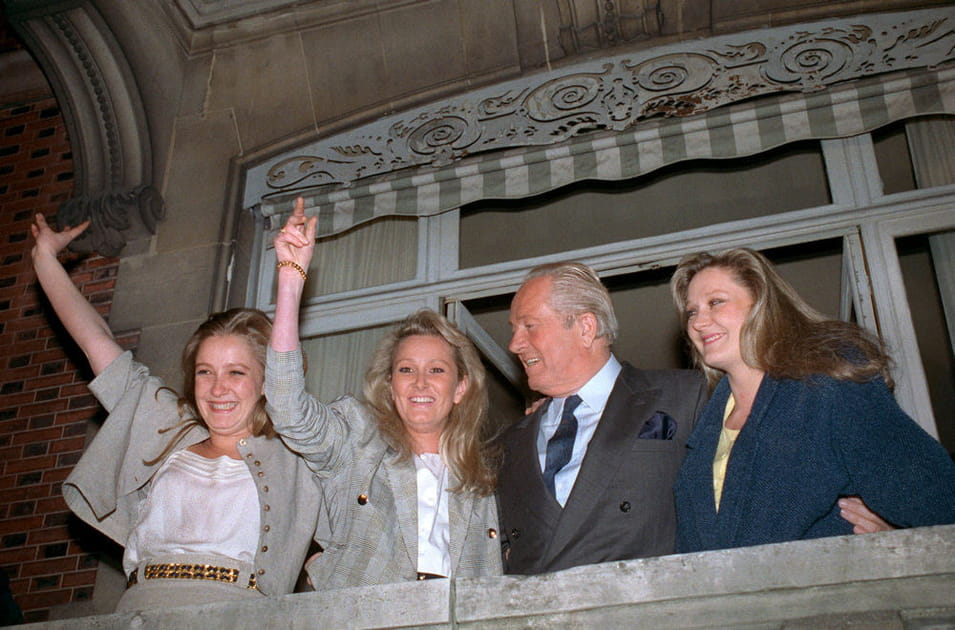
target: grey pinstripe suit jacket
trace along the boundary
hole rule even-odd
[[[341,398],[327,406],[305,392],[300,351],[279,354],[269,350],[266,373],[266,394],[273,423],[291,449],[302,454],[322,483],[324,499],[317,538],[326,551],[307,567],[316,590],[415,580],[417,573],[417,494],[415,465],[408,458],[400,459],[394,449],[385,442],[369,409],[352,397]],[[449,493],[451,577],[471,577],[500,575],[502,571],[496,505],[493,496],[480,497],[470,493]],[[457,485],[453,477],[448,485]]]
[[[624,363],[584,458],[574,486],[563,509],[547,491],[542,478],[537,449],[537,436],[543,409],[522,418],[503,437],[504,458],[499,478],[501,529],[509,545],[508,574],[538,574],[588,564],[662,555],[673,552],[676,522],[672,487],[684,456],[685,443],[708,396],[701,372],[689,370],[641,370]],[[676,422],[676,434],[670,439],[640,439],[640,429],[656,412],[668,415]]]

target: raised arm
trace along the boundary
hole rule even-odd
[[[31,230],[35,243],[31,253],[34,269],[40,284],[60,320],[70,335],[87,357],[94,374],[98,375],[122,352],[106,322],[91,304],[86,300],[72,281],[57,257],[58,253],[87,228],[89,221],[72,228],[68,226],[58,233],[51,229],[42,214],[37,213]]]
[[[278,265],[276,307],[271,345],[275,351],[284,352],[295,350],[299,345],[299,330],[298,326],[299,310],[306,279],[306,274],[314,252],[317,217],[306,218],[304,211],[304,201],[301,197],[296,200],[294,209],[286,224],[276,236],[274,242]]]
[[[264,388],[267,400],[267,408],[276,430],[291,449],[303,456],[313,471],[320,475],[334,474],[348,456],[347,440],[352,431],[350,421],[362,421],[361,410],[356,401],[348,413],[337,413],[306,392],[298,326],[299,310],[308,268],[314,250],[316,218],[305,218],[303,201],[300,197],[296,203],[292,214],[274,241],[278,264],[276,308],[266,368]]]

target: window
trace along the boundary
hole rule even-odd
[[[953,320],[953,282],[939,271],[954,268],[952,249],[929,246],[955,227],[955,175],[938,174],[940,164],[954,164],[953,120],[934,118],[929,129],[904,123],[849,138],[794,142],[752,157],[682,161],[638,177],[613,182],[588,180],[525,199],[480,202],[432,216],[374,221],[323,243],[325,259],[315,264],[313,274],[339,278],[311,285],[303,317],[303,330],[312,366],[311,389],[326,399],[347,392],[360,393],[360,376],[382,328],[421,307],[443,310],[475,340],[491,372],[492,417],[503,424],[519,417],[527,394],[521,368],[506,350],[509,334],[507,313],[511,297],[528,268],[543,262],[576,258],[596,267],[611,289],[622,328],[616,351],[620,358],[645,367],[685,367],[686,357],[667,285],[673,267],[685,253],[746,245],[766,252],[811,303],[827,314],[853,320],[883,335],[896,362],[896,395],[903,407],[928,431],[940,436],[948,450],[955,450],[951,345],[945,325]],[[271,277],[262,277],[259,295],[271,296]]]
[[[480,202],[461,208],[460,267],[466,268],[661,235],[670,232],[704,227],[715,223],[764,216],[829,204],[830,200],[822,151],[817,140],[790,144],[752,157],[727,160],[696,160],[674,164],[639,178],[622,181],[584,181],[538,197],[504,202],[492,200]]]

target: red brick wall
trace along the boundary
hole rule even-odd
[[[104,541],[71,515],[61,495],[61,485],[82,452],[89,420],[103,414],[86,386],[91,374],[81,352],[71,343],[39,291],[30,264],[30,222],[36,211],[53,218],[59,203],[71,195],[73,187],[72,156],[64,122],[54,99],[0,108],[0,566],[10,580],[10,588],[27,621],[46,621],[51,606],[90,599],[97,565],[96,554]],[[118,258],[64,256],[75,282],[105,317],[109,314]],[[124,345],[135,343],[135,339],[124,339]]]

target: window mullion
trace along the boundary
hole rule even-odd
[[[865,256],[860,235],[857,231],[844,236],[843,270],[843,303],[840,315],[841,319],[848,321],[851,315],[850,310],[854,310],[857,323],[874,334],[879,335],[879,328],[875,310],[871,284],[865,263]]]
[[[862,223],[860,232],[870,278],[880,334],[887,345],[895,364],[893,375],[896,382],[895,394],[900,406],[934,437],[938,437],[925,374],[905,289],[904,282],[895,244],[895,235],[877,222]]]
[[[834,203],[842,206],[859,207],[868,205],[883,196],[883,187],[870,133],[852,137],[821,141],[831,195]]]

